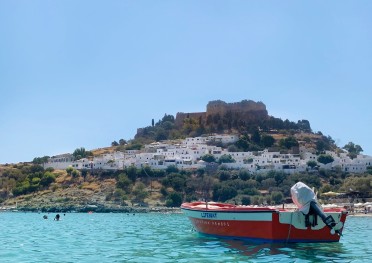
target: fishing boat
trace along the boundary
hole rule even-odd
[[[260,242],[339,242],[347,215],[346,209],[342,208],[326,208],[323,210],[317,201],[313,190],[303,183],[298,181],[291,189],[292,199],[297,206],[297,209],[292,209],[269,207],[258,207],[237,205],[213,202],[200,202],[184,203],[180,206],[184,213],[191,221],[194,227],[199,233],[219,237],[237,239],[243,239]]]

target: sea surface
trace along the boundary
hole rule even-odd
[[[372,262],[372,217],[359,217],[349,216],[340,243],[277,244],[258,244],[235,240],[227,240],[202,236],[195,232],[187,218],[182,214],[105,214],[71,213],[61,214],[61,221],[53,221],[55,213],[47,214],[48,219],[43,219],[43,213],[0,212],[0,262],[97,262],[101,263],[108,262]]]

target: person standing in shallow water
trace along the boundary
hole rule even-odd
[[[54,220],[59,221],[60,217],[60,216],[61,215],[57,214],[54,219]]]

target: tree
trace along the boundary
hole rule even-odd
[[[279,204],[282,203],[283,199],[283,195],[282,192],[274,191],[271,194],[271,199],[275,204]]]
[[[289,149],[293,147],[295,147],[299,145],[299,144],[295,137],[291,136],[284,139],[281,139],[279,143],[281,147],[283,147]]]
[[[306,132],[310,132],[312,131],[310,125],[309,121],[307,120],[298,120],[297,125],[299,130],[301,130]]]
[[[231,177],[230,172],[228,171],[220,171],[219,173],[219,177],[220,181],[228,181]]]
[[[166,169],[166,173],[170,174],[171,173],[177,173],[179,172],[179,168],[178,170],[177,166],[173,165],[169,165]]]
[[[261,138],[261,143],[263,147],[271,147],[275,142],[275,141],[274,137],[273,137],[269,135],[263,135]]]
[[[368,175],[369,176],[361,177],[350,177],[346,178],[342,185],[341,189],[345,191],[350,191],[350,189],[355,190],[353,191],[358,191],[364,196],[368,196],[369,194],[372,190],[372,176]]]
[[[225,154],[221,156],[218,161],[220,164],[225,163],[234,163],[236,162],[234,158],[229,154],[227,154],[229,155]]]
[[[363,150],[361,146],[359,145],[354,144],[353,142],[350,142],[344,146],[343,149],[347,150],[349,154],[348,154],[351,159],[356,158],[356,156],[362,152],[363,152]]]
[[[317,159],[317,161],[323,164],[326,164],[331,163],[335,160],[334,159],[332,156],[325,154],[321,154]]]
[[[158,141],[166,140],[168,139],[168,135],[165,129],[161,127],[160,127],[156,129],[155,136],[155,140]]]
[[[125,145],[127,143],[126,140],[122,139],[120,139],[119,142],[120,145]]]
[[[317,166],[317,162],[312,160],[311,160],[307,162],[307,166],[308,166],[312,169]]]
[[[248,181],[246,180],[250,179],[250,174],[248,170],[244,169],[240,169],[239,172],[239,178],[244,181]]]
[[[162,122],[164,122],[168,121],[174,123],[175,119],[173,115],[168,115],[166,113],[162,119]]]
[[[54,170],[54,168],[53,167],[49,167],[44,170],[47,172],[53,172]]]
[[[240,136],[239,140],[235,143],[236,146],[243,151],[247,151],[249,148],[249,140],[247,136],[243,135],[244,136]]]
[[[71,172],[75,169],[72,167],[67,167],[66,170],[67,174],[70,175],[73,173]]]
[[[218,185],[217,184],[213,190],[213,200],[217,201],[221,201],[224,202],[232,198],[234,198],[237,194],[237,190],[234,188],[230,186],[225,182],[225,183]]]
[[[229,153],[230,152],[238,152],[239,151],[237,146],[233,144],[234,145],[229,145],[227,149]]]
[[[247,158],[249,159],[245,159],[242,161],[246,164],[250,164],[253,163],[254,159],[252,158]]]
[[[135,188],[132,193],[134,196],[134,198],[132,200],[136,202],[143,202],[146,197],[148,197],[149,193],[148,192],[145,188],[145,185],[142,183],[138,183],[135,187]]]
[[[168,196],[169,193],[168,192],[166,188],[167,187],[162,186],[160,190],[160,192],[164,197]]]
[[[327,148],[326,144],[323,140],[320,140],[316,141],[316,149],[318,153],[325,151]]]
[[[277,186],[281,185],[283,181],[284,181],[287,176],[283,171],[272,171],[271,175],[272,177],[275,181]]]
[[[275,179],[273,178],[266,178],[268,179],[264,179],[261,183],[261,184],[264,189],[268,189],[272,187],[275,187],[277,185]]]
[[[79,171],[75,170],[77,169],[72,169],[74,170],[71,172],[72,177],[75,178],[79,177],[80,174]]]
[[[84,147],[80,147],[82,148],[77,148],[73,153],[74,158],[77,160],[88,157],[93,155],[90,151],[86,151]]]
[[[166,121],[162,123],[162,127],[166,130],[170,130],[173,129],[174,125],[174,122],[168,121]]]
[[[166,206],[169,207],[177,207],[181,206],[182,202],[182,195],[180,193],[176,192],[173,192],[169,194],[166,201]]]
[[[137,178],[137,168],[135,166],[131,166],[126,169],[126,173],[129,179],[133,182],[135,182]]]
[[[253,135],[252,133],[251,139],[254,143],[259,144],[261,141],[261,136],[258,130],[256,130],[258,129],[254,130]]]
[[[250,205],[251,203],[251,198],[249,196],[246,195],[242,196],[242,197],[241,201],[242,205]]]
[[[198,168],[196,171],[197,176],[203,176],[204,175],[206,171],[205,172],[205,168]]]
[[[210,198],[210,189],[211,191],[213,184],[214,186],[214,179],[210,176],[203,176],[199,185],[200,192],[202,193],[202,197],[206,200],[209,200]]]
[[[84,179],[85,180],[88,174],[88,170],[87,169],[83,169],[82,171],[81,169],[81,175]]]
[[[132,186],[132,182],[128,177],[126,174],[122,173],[120,175],[119,173],[118,179],[116,184],[117,188],[123,189],[126,193],[130,193],[130,191]]]
[[[169,186],[173,188],[174,190],[178,191],[182,191],[184,188],[186,184],[186,176],[182,174],[176,173],[170,173],[164,180],[163,178],[163,183],[165,186]]]
[[[120,189],[116,189],[113,194],[113,196],[116,202],[117,201],[121,203],[128,198],[126,196],[124,190]]]
[[[120,144],[116,141],[113,141],[111,144],[111,146],[118,146]]]
[[[32,165],[30,168],[30,173],[35,173],[42,172],[40,173],[44,172],[44,168],[40,165]]]
[[[53,174],[50,172],[45,172],[43,176],[40,181],[40,184],[45,187],[49,186],[51,183],[55,182],[55,178],[54,174]]]
[[[35,164],[42,164],[47,163],[49,158],[50,158],[49,156],[45,156],[43,157],[35,157],[32,162]]]
[[[211,154],[206,154],[202,156],[201,155],[201,160],[202,160],[209,163],[214,162],[216,162],[215,156]]]

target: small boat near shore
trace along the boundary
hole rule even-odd
[[[346,209],[340,208],[327,208],[323,210],[317,202],[316,197],[312,189],[300,182],[291,187],[292,199],[298,208],[298,210],[278,208],[244,206],[213,202],[202,202],[182,203],[181,208],[184,213],[191,221],[196,230],[202,234],[226,238],[239,239],[243,239],[260,242],[339,242],[347,215]]]

